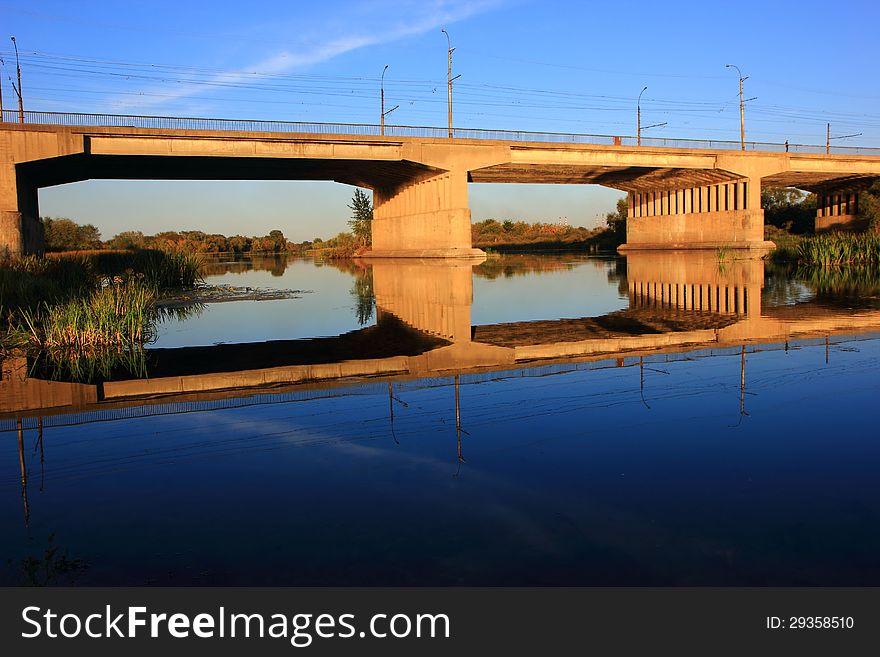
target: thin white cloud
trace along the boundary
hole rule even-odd
[[[232,71],[220,73],[198,83],[180,83],[172,90],[163,87],[147,91],[143,96],[119,98],[111,102],[116,110],[165,106],[220,86],[234,84],[268,75],[284,74],[321,63],[358,49],[379,45],[422,34],[494,9],[504,4],[505,0],[486,0],[456,1],[440,0],[422,7],[412,7],[406,10],[415,14],[399,20],[386,29],[362,29],[357,32],[339,35],[325,41],[295,50],[283,50],[270,55],[251,66]]]

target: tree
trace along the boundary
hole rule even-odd
[[[142,232],[138,231],[125,231],[118,234],[108,241],[108,247],[115,249],[138,249],[145,247],[145,238]]]
[[[101,248],[100,232],[95,226],[88,224],[82,226],[67,218],[55,218],[47,217],[43,219],[45,234],[46,247],[48,251],[66,251]]]
[[[372,201],[364,191],[359,188],[356,189],[351,204],[347,206],[352,210],[352,217],[348,223],[350,226],[359,246],[366,246],[371,244],[371,239],[373,212]]]
[[[227,243],[230,249],[235,253],[243,253],[251,250],[251,239],[240,235],[235,235],[227,239]]]
[[[81,244],[86,245],[82,248],[99,249],[102,247],[102,243],[99,230],[93,224],[86,224],[81,226],[80,225],[79,236]]]
[[[610,229],[620,238],[625,239],[626,231],[626,221],[628,217],[628,201],[625,197],[617,200],[616,211],[611,213],[606,213],[606,222]]]
[[[283,234],[283,232],[279,230],[272,230],[269,234],[269,238],[273,243],[272,250],[277,253],[285,251],[287,248],[287,240]]]
[[[808,194],[794,188],[772,187],[761,190],[761,205],[764,211],[765,223],[793,233],[803,233],[812,232],[815,224],[816,204],[816,198],[814,194]]]
[[[880,230],[880,181],[875,181],[870,187],[859,192],[858,214],[862,219],[866,220],[869,230],[874,231]]]

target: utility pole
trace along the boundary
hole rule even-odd
[[[830,154],[830,141],[833,139],[843,139],[851,137],[861,136],[864,133],[857,133],[832,137],[831,138],[830,131],[830,121],[826,126],[826,154]]]
[[[380,125],[381,123],[380,133],[383,137],[385,134],[385,117],[399,107],[399,105],[397,105],[386,112],[384,109],[384,76],[389,66],[385,65],[382,73],[380,85],[381,108]]]
[[[446,36],[448,44],[447,57],[448,100],[448,137],[453,139],[452,98],[453,81],[461,76],[459,75],[452,77],[452,54],[455,48],[451,47],[451,41],[448,32],[444,29],[440,29]]]
[[[641,131],[640,108],[640,99],[642,94],[648,89],[646,85],[641,91],[638,97],[637,104],[637,145],[641,146]]]
[[[736,65],[726,64],[725,67],[730,68],[736,68],[739,78],[739,88],[741,135],[741,150],[745,151],[744,113],[743,86],[744,80],[748,79],[748,76],[743,77],[741,71]]]
[[[11,40],[15,48],[16,60],[17,78],[18,84],[16,88],[14,85],[14,89],[18,97],[20,123],[24,124],[23,105],[21,86],[21,72],[19,60],[19,55],[15,37],[12,35]]]

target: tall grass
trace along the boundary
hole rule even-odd
[[[153,337],[151,308],[155,298],[152,289],[135,280],[120,283],[109,285],[96,291],[89,298],[77,298],[58,305],[45,304],[41,312],[26,310],[21,313],[22,320],[35,346],[50,350],[70,351],[83,354],[104,350],[121,350],[133,345],[142,345]]]
[[[726,244],[716,247],[716,257],[719,262],[720,263],[724,262],[731,253],[731,246]]]
[[[864,266],[871,266],[880,265],[880,237],[877,233],[859,234],[831,233],[826,235],[818,235],[809,239],[802,240],[797,246],[795,252],[798,263],[802,265],[825,267],[847,266],[851,265]]]
[[[83,258],[52,259],[31,257],[0,263],[0,321],[8,312],[20,309],[32,309],[45,303],[51,304],[62,303],[70,299],[86,295],[97,286],[97,281],[92,263]]]
[[[174,288],[191,287],[202,281],[202,260],[200,256],[180,251],[146,251],[115,252],[51,258],[22,258],[0,263],[0,350],[24,347],[40,353],[53,372],[85,381],[99,374],[107,376],[112,369],[123,366],[130,371],[142,370],[145,359],[143,347],[154,338],[156,322],[160,314],[155,302],[163,291]]]
[[[134,275],[143,279],[144,283],[159,291],[170,288],[191,287],[203,282],[202,271],[205,266],[205,260],[203,255],[183,250],[140,250],[134,251],[97,253],[90,257],[96,272],[102,276],[124,278]]]
[[[72,378],[76,380],[90,380],[97,375],[109,376],[113,369],[122,366],[134,373],[139,373],[145,365],[144,344],[152,340],[154,329],[153,312],[154,294],[151,288],[133,279],[101,288],[85,298],[75,298],[56,305],[44,304],[42,308],[21,311],[17,331],[19,342],[42,354],[45,367],[53,378]]]

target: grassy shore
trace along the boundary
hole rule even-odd
[[[201,281],[201,257],[190,253],[143,250],[123,252],[99,252],[47,258],[27,257],[0,262],[0,352],[20,348],[38,356],[60,376],[80,379],[106,373],[120,364],[136,365],[142,358],[142,347],[154,338],[157,315],[156,301],[169,291],[193,286]]]
[[[806,237],[802,237],[785,244],[777,243],[777,248],[771,256],[775,262],[792,262],[802,266],[827,268],[832,267],[875,267],[880,265],[880,236],[876,233],[857,234],[849,233],[830,233]]]

